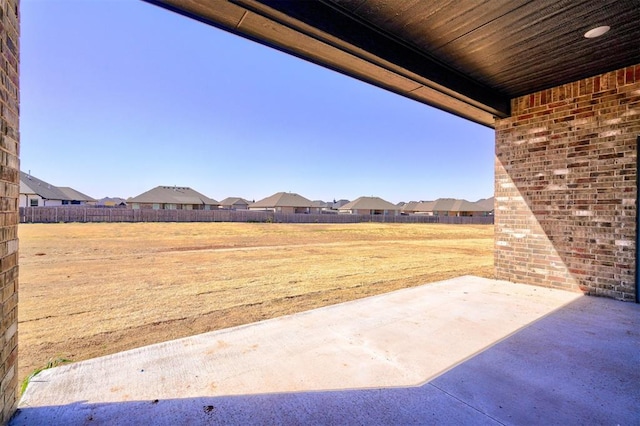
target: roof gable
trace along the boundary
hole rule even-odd
[[[258,201],[256,203],[250,204],[250,207],[264,208],[281,207],[314,207],[313,202],[298,194],[294,193],[279,192],[271,196]]]
[[[401,209],[399,207],[389,202],[378,197],[360,197],[355,200],[342,206],[339,210],[383,210],[396,211]]]
[[[248,205],[252,203],[240,197],[228,197],[226,198],[220,202],[220,205],[225,206],[231,206],[240,204],[241,205]]]
[[[188,187],[166,186],[159,186],[127,200],[128,203],[149,203],[172,204],[187,204],[198,205],[202,204],[209,205],[220,205],[217,201],[206,196]]]

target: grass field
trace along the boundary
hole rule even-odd
[[[256,321],[467,274],[489,277],[493,276],[493,227],[483,225],[333,224],[132,223],[111,224],[23,224],[19,226],[20,248],[19,373],[20,380],[55,356],[77,361],[167,340]]]

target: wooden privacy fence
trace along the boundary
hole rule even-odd
[[[493,216],[485,216],[467,217],[412,215],[406,216],[364,215],[338,214],[287,214],[264,211],[200,210],[165,210],[81,207],[20,207],[20,223],[50,223],[73,222],[87,223],[94,222],[242,222],[291,223],[357,223],[368,222],[391,223],[432,223],[455,224],[493,224]]]

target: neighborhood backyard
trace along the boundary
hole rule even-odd
[[[77,361],[177,338],[266,319],[467,274],[493,278],[493,225],[395,224],[368,223],[352,224],[188,223],[66,223],[62,224],[23,224],[19,226],[20,250],[20,297],[19,336],[21,349],[19,369],[20,380],[52,359],[63,358]]]

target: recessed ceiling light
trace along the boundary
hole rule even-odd
[[[607,26],[600,26],[587,31],[584,35],[584,37],[589,38],[595,38],[603,35],[609,31],[611,27]]]

